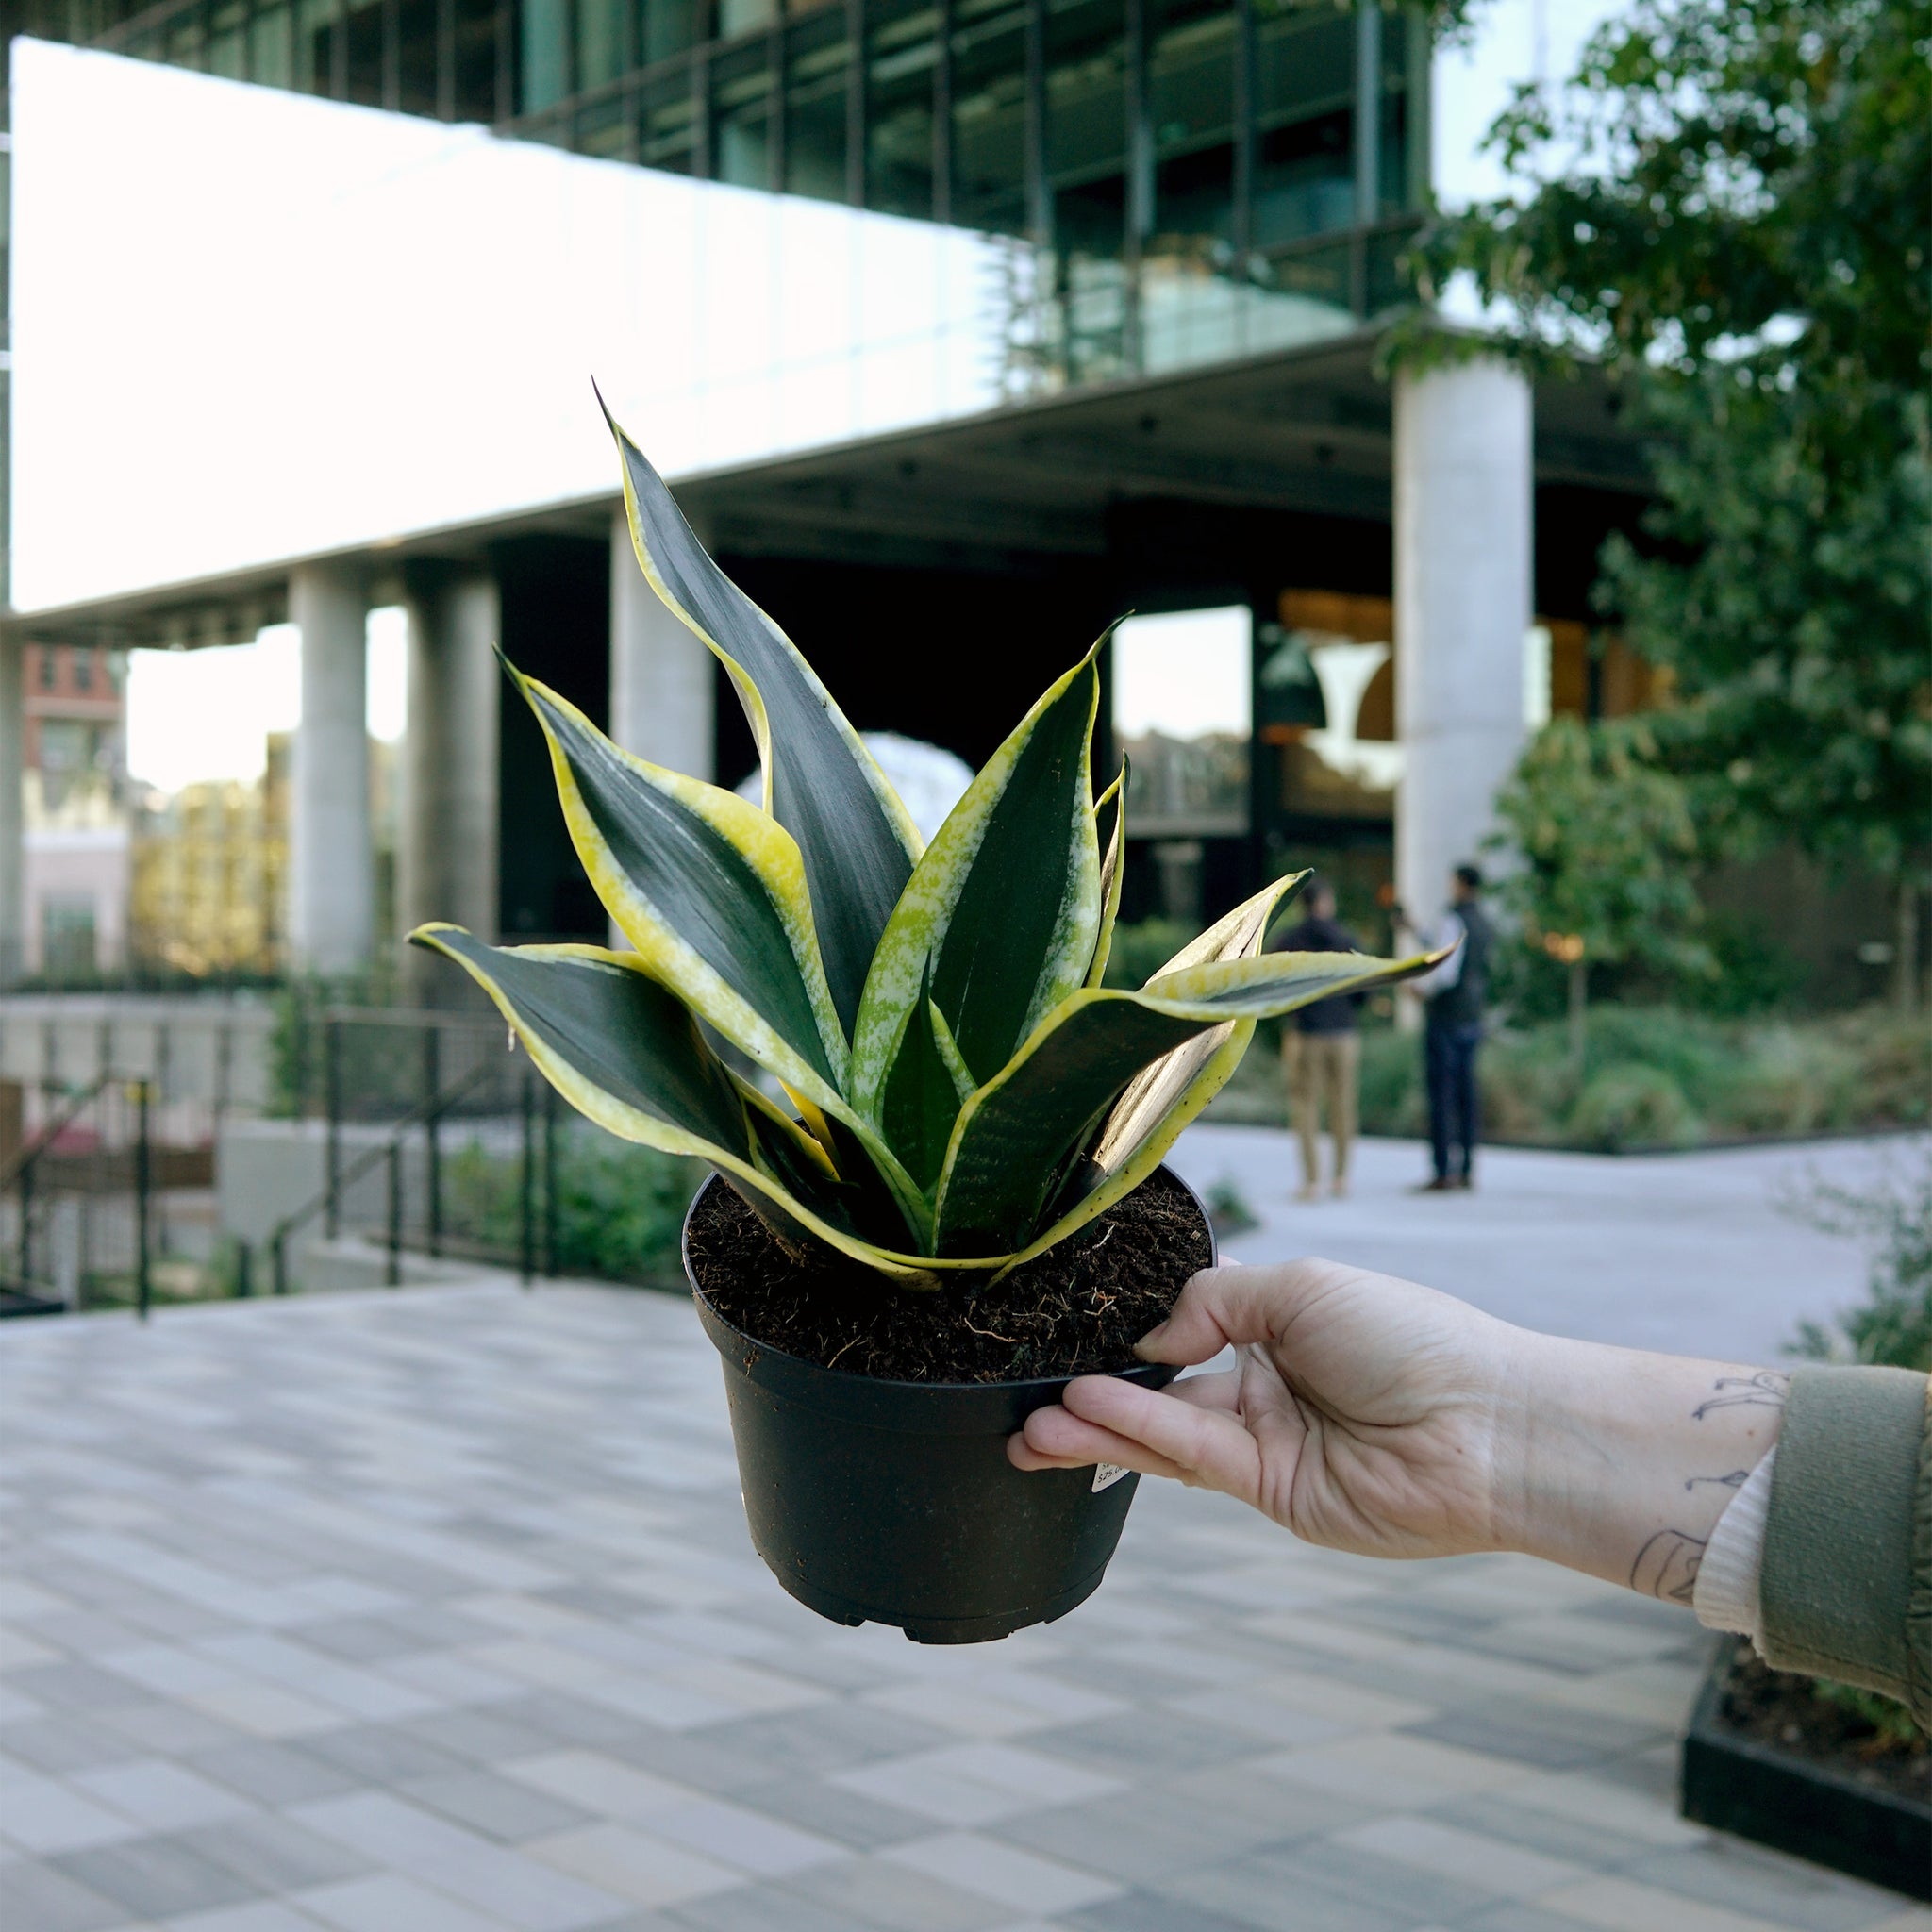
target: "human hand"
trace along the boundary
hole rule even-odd
[[[1689,1603],[1705,1543],[1730,1495],[1777,1439],[1787,1384],[1782,1372],[1568,1341],[1515,1327],[1421,1285],[1322,1259],[1207,1271],[1190,1280],[1169,1319],[1137,1348],[1145,1360],[1193,1366],[1235,1345],[1233,1371],[1186,1379],[1161,1393],[1109,1376],[1080,1377],[1009,1441],[1009,1458],[1025,1471],[1108,1462],[1236,1495],[1309,1541],[1360,1554],[1414,1557],[1503,1549],[1527,1552],[1659,1597]]]
[[[1010,1459],[1024,1470],[1109,1462],[1226,1492],[1258,1508],[1307,1541],[1383,1557],[1419,1557],[1502,1547],[1508,1533],[1502,1496],[1521,1489],[1519,1345],[1539,1340],[1425,1287],[1329,1261],[1313,1259],[1269,1267],[1222,1267],[1192,1277],[1167,1323],[1145,1337],[1137,1349],[1144,1360],[1192,1366],[1234,1344],[1240,1359],[1232,1371],[1185,1379],[1163,1394],[1106,1375],[1075,1379],[1058,1407],[1036,1411],[1009,1445]]]

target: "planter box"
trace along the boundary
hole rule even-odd
[[[1878,1790],[1810,1759],[1741,1736],[1723,1719],[1722,1703],[1735,1651],[1721,1650],[1697,1701],[1682,1753],[1682,1813],[1687,1819],[1727,1831],[1922,1901],[1932,1902],[1932,1806]]]

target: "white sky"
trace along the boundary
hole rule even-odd
[[[1126,618],[1116,629],[1112,644],[1112,712],[1115,732],[1125,738],[1158,728],[1171,737],[1189,738],[1211,732],[1245,733],[1250,727],[1252,614],[1246,606]]]
[[[167,792],[192,783],[221,779],[254,780],[265,770],[267,736],[294,729],[301,714],[299,634],[291,625],[267,627],[252,644],[178,652],[142,650],[130,653],[126,689],[126,757],[130,776]],[[402,738],[407,723],[406,668],[407,623],[403,609],[387,606],[369,615],[367,721],[371,735],[392,742]]]

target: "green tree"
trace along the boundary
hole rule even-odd
[[[1707,976],[1714,969],[1712,955],[1695,932],[1702,914],[1692,877],[1699,841],[1684,785],[1656,763],[1656,747],[1646,724],[1628,722],[1590,724],[1559,716],[1534,737],[1496,803],[1504,830],[1493,842],[1513,854],[1517,864],[1501,877],[1499,896],[1521,922],[1524,939],[1568,969],[1572,1058],[1581,1071],[1589,978],[1592,969],[1636,963],[1673,976]]]
[[[1917,0],[1643,0],[1597,33],[1566,87],[1523,91],[1489,136],[1524,192],[1433,227],[1414,257],[1419,289],[1430,296],[1457,270],[1517,318],[1515,350],[1542,367],[1597,358],[1616,376],[1632,419],[1651,435],[1658,495],[1645,549],[1616,540],[1606,552],[1603,596],[1639,652],[1675,672],[1679,703],[1657,726],[1663,754],[1689,779],[1704,827],[1742,843],[1790,839],[1825,860],[1860,859],[1892,882],[1899,917],[1897,995],[1910,1005],[1918,906],[1932,851],[1932,429],[1925,394],[1932,353],[1932,5]]]

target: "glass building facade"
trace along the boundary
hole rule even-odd
[[[44,37],[391,110],[486,124],[508,135],[691,176],[826,200],[1015,239],[1007,333],[1018,394],[1219,360],[1347,330],[1396,299],[1395,265],[1426,188],[1427,37],[1421,12],[1311,0],[25,0],[21,28]]]

